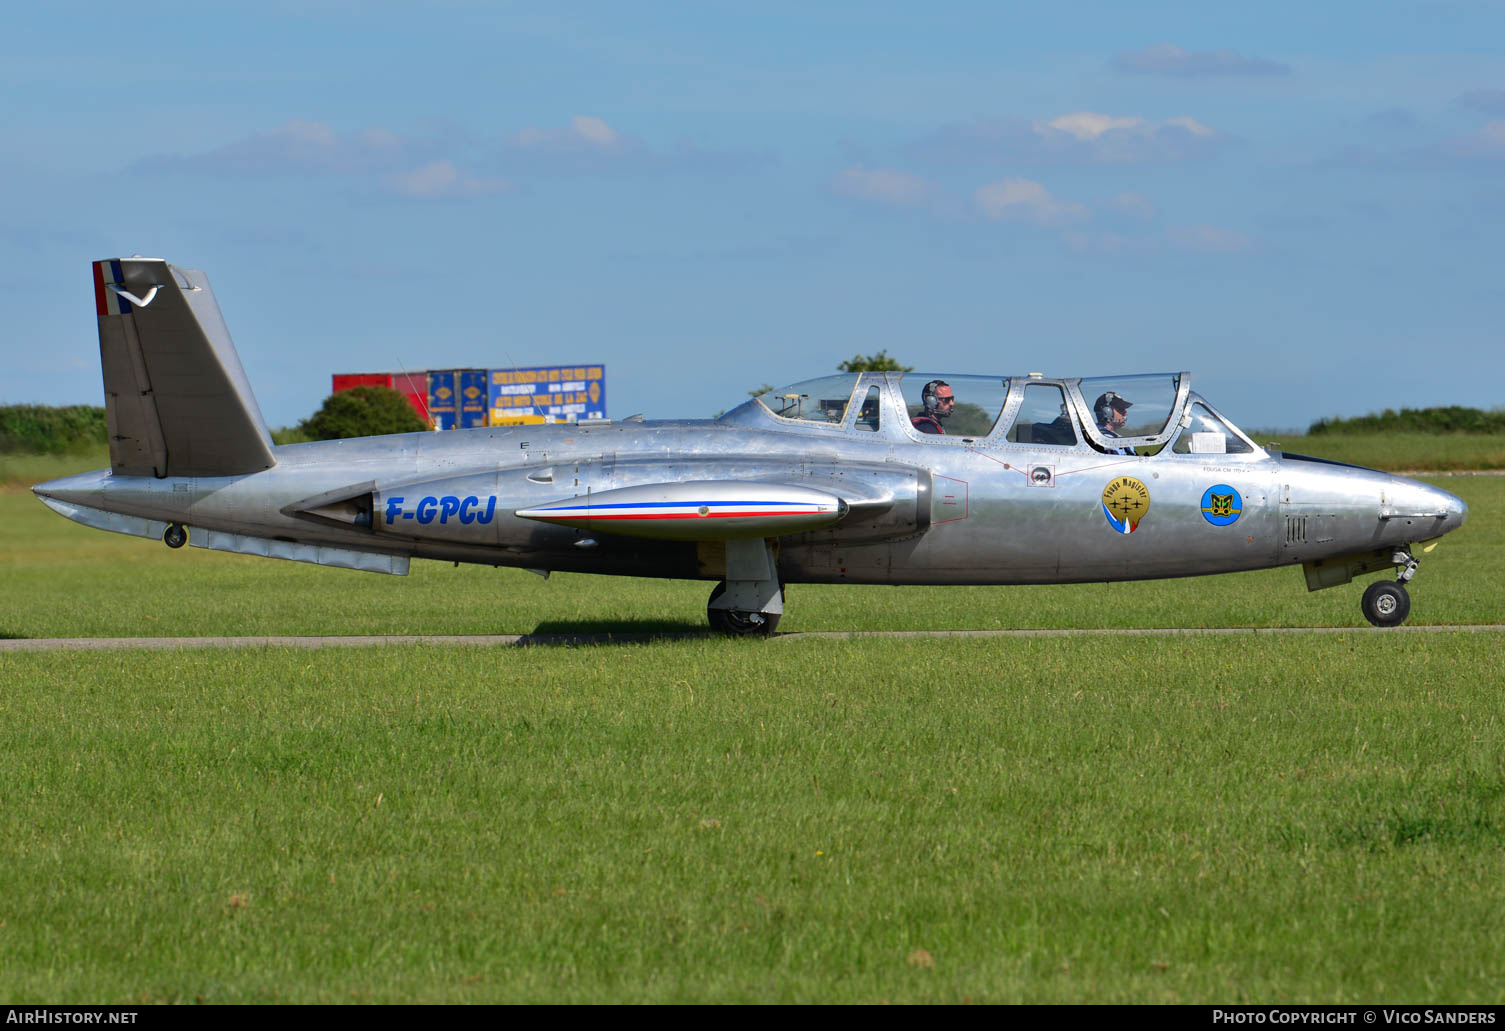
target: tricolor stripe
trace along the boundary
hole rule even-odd
[[[546,518],[642,520],[750,517],[778,517],[828,514],[836,510],[835,506],[806,503],[757,500],[750,501],[708,501],[671,503],[644,502],[556,506],[536,510],[532,518]]]
[[[539,509],[540,512],[595,511],[610,509],[641,509],[654,508],[670,510],[705,507],[710,508],[732,506],[783,506],[785,510],[794,509],[816,512],[829,510],[830,506],[806,502],[792,502],[769,500],[747,500],[721,501],[705,500],[678,502],[616,502],[601,504],[554,505]]]
[[[94,261],[94,276],[97,314],[101,316],[130,314],[133,310],[130,302],[121,297],[112,287],[123,283],[123,275],[120,260]]]
[[[1132,521],[1115,516],[1105,503],[1101,506],[1109,524],[1118,533],[1127,535],[1132,533],[1138,528],[1139,520]]]

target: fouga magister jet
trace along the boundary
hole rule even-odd
[[[1393,567],[1363,593],[1362,614],[1379,627],[1406,619],[1417,547],[1464,525],[1468,507],[1449,492],[1389,473],[1263,449],[1192,390],[1189,373],[1082,378],[869,373],[826,376],[767,391],[714,420],[605,422],[482,428],[275,446],[272,442],[205,276],[156,259],[138,257],[95,262],[94,278],[112,467],[33,487],[51,509],[88,526],[205,548],[403,575],[413,557],[521,568],[712,581],[707,615],[713,628],[731,634],[768,634],[780,621],[786,583],[1016,585],[1153,579],[1300,565],[1312,591]]]

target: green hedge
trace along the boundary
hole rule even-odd
[[[1484,410],[1459,406],[1448,406],[1422,409],[1385,410],[1381,413],[1349,418],[1325,418],[1312,423],[1308,431],[1309,435],[1388,432],[1455,433],[1505,433],[1505,409]]]
[[[104,407],[83,405],[56,407],[33,405],[0,406],[0,453],[16,453],[55,454],[95,447],[107,443],[106,413]]]

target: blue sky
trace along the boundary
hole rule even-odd
[[[430,367],[606,363],[611,416],[703,417],[739,402],[752,387],[828,374],[841,359],[882,349],[927,371],[1077,375],[1192,369],[1196,387],[1245,427],[1301,427],[1320,416],[1439,404],[1504,405],[1505,3],[1219,4],[572,4],[272,2],[257,5],[117,6],[60,2],[29,8],[0,41],[0,244],[7,402],[101,402],[89,261],[138,252],[208,272],[268,421],[290,425],[319,406],[332,373]]]

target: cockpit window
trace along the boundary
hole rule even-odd
[[[1178,395],[1178,376],[1157,374],[1149,375],[1083,378],[1080,383],[1080,392],[1090,411],[1099,435],[1105,438],[1149,437],[1160,434],[1169,420]]]
[[[933,374],[907,373],[900,380],[901,391],[912,426],[919,432],[928,435],[975,439],[986,436],[992,429],[1000,414],[1008,391],[1008,379],[974,376],[938,376]]]
[[[880,391],[878,386],[874,385],[869,387],[865,398],[862,402],[855,424],[855,428],[861,431],[876,432],[880,425]]]
[[[1077,443],[1076,431],[1067,409],[1065,396],[1060,385],[1031,383],[1026,385],[1023,400],[1007,437],[1010,442],[1040,445],[1073,446]]]
[[[843,374],[805,381],[759,394],[756,399],[781,418],[810,422],[841,424],[844,420],[859,374]]]
[[[1174,454],[1242,454],[1251,453],[1253,449],[1225,423],[1199,402],[1188,406],[1187,414],[1183,421],[1182,429],[1172,448]]]

